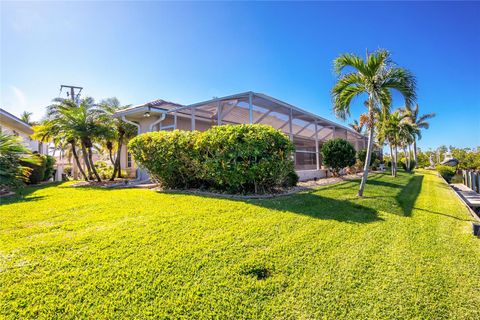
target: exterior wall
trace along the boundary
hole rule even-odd
[[[321,170],[297,170],[296,172],[299,177],[299,181],[306,181],[316,179],[314,178],[319,179],[327,177],[328,173],[328,170],[324,169],[319,169]]]

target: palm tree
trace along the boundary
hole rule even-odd
[[[96,170],[93,160],[93,154],[92,149],[94,140],[101,136],[109,128],[99,119],[100,111],[94,103],[92,98],[87,97],[81,100],[78,106],[75,102],[63,98],[54,99],[54,104],[48,107],[48,116],[51,120],[54,126],[56,126],[62,135],[69,138],[72,143],[72,152],[74,143],[78,141],[82,151],[85,165],[87,169],[89,178],[96,177],[97,181],[102,181]]]
[[[333,107],[336,116],[343,119],[350,115],[350,106],[353,98],[364,94],[368,95],[367,106],[369,118],[374,122],[376,112],[380,112],[382,108],[388,107],[391,105],[393,89],[403,95],[405,101],[405,105],[411,105],[416,98],[416,93],[415,89],[416,85],[415,77],[408,70],[398,67],[391,61],[389,52],[385,50],[378,50],[371,54],[367,54],[365,60],[354,54],[343,54],[334,60],[334,69],[339,78],[332,89]],[[358,196],[362,196],[367,179],[369,166],[373,147],[374,137],[374,126],[372,122],[368,129],[368,143],[363,176],[359,187]],[[354,69],[348,72],[344,72],[346,69]]]
[[[436,113],[430,113],[419,116],[419,105],[415,103],[415,108],[408,105],[403,108],[402,111],[407,114],[409,121],[417,128],[416,133],[413,140],[413,157],[415,162],[415,166],[418,166],[417,155],[417,150],[416,139],[420,140],[422,137],[421,133],[421,129],[429,129],[429,124],[426,120],[430,119],[435,117]]]
[[[116,140],[117,152],[114,163],[114,171],[110,180],[113,181],[116,177],[121,178],[121,167],[120,165],[121,149],[129,139],[133,138],[137,133],[136,128],[132,125],[127,123],[121,119],[113,117],[113,114],[117,111],[129,107],[129,105],[122,107],[118,99],[114,97],[114,98],[107,99],[101,102],[100,106],[104,113],[104,121],[110,125],[111,129],[109,132],[111,134],[105,136],[107,139],[106,146],[109,151],[111,160],[113,163],[112,150],[113,150],[112,137]]]
[[[90,181],[84,170],[80,162],[77,148],[78,146],[78,139],[72,135],[72,133],[58,123],[58,121],[53,121],[49,119],[45,119],[42,123],[33,127],[34,133],[32,137],[41,141],[52,141],[56,147],[60,146],[60,147],[66,143],[70,145],[70,150],[72,154],[76,164],[81,174],[85,181]]]
[[[353,122],[348,125],[355,131],[361,134],[362,134],[364,126],[364,124],[359,122],[359,121],[355,119]]]
[[[31,112],[24,111],[20,116],[20,119],[24,122],[30,125],[32,125],[35,123],[31,120],[31,116],[34,114]]]

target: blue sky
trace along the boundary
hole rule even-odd
[[[335,81],[331,63],[338,54],[347,52],[364,55],[366,49],[388,48],[397,64],[414,71],[418,81],[418,101],[423,113],[436,112],[438,116],[431,121],[431,128],[423,133],[419,146],[425,149],[443,144],[464,147],[480,146],[480,3],[468,2],[425,2],[255,3],[168,3],[146,2],[65,2],[27,3],[1,2],[0,106],[17,115],[26,110],[34,112],[34,118],[39,119],[52,98],[58,96],[60,83],[84,86],[84,93],[97,99],[117,96],[123,104],[137,104],[159,98],[186,104],[249,90],[265,93],[330,119],[336,120],[331,110],[330,90]],[[353,106],[352,120],[365,110],[359,98]],[[402,99],[395,99],[394,107],[402,106]]]

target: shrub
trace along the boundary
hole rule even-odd
[[[282,186],[291,186],[297,183],[298,177],[294,171],[294,164],[292,158],[294,147],[288,137],[279,131],[269,126],[263,125],[228,125],[213,127],[203,132],[195,132],[174,130],[170,132],[163,131],[143,134],[136,137],[129,142],[129,149],[137,163],[149,171],[152,177],[167,188],[211,187],[220,191],[226,191],[236,193],[261,193],[270,191]]]
[[[321,151],[323,158],[323,162],[332,169],[334,175],[338,175],[339,171],[344,168],[355,164],[356,160],[355,156],[356,152],[352,144],[347,141],[343,139],[333,139],[324,143],[322,147]]]
[[[43,181],[48,180],[53,176],[54,168],[55,161],[56,161],[54,157],[49,155],[46,155],[45,158],[45,165],[46,167],[43,179]]]
[[[101,179],[110,179],[113,173],[113,166],[105,161],[100,160],[95,162],[95,167]]]
[[[292,143],[286,135],[270,126],[257,124],[255,125],[237,125],[215,126],[199,135],[197,140],[196,147],[201,157],[202,167],[200,178],[217,189],[238,193],[247,193],[251,192],[260,193],[271,191],[277,187],[295,182],[294,165],[292,158],[294,147]]]
[[[31,162],[35,163],[35,160],[28,156],[29,150],[26,148],[18,137],[4,133],[0,131],[0,191],[9,190],[13,188],[19,188],[23,186],[23,183],[28,181],[28,176],[30,175],[31,169],[23,164],[27,162]]]
[[[33,153],[31,157],[33,161],[21,161],[22,166],[24,166],[30,168],[31,170],[27,183],[30,184],[37,184],[40,182],[44,180],[46,168],[46,157],[37,153]]]
[[[455,167],[448,166],[442,165],[438,165],[437,164],[436,169],[443,178],[449,183],[450,183],[453,176],[455,175],[456,171]]]
[[[361,161],[363,167],[365,162],[367,150],[366,149],[362,149],[357,152],[357,159]],[[372,152],[371,156],[370,165],[368,166],[372,166],[375,161],[376,159],[377,161],[378,156],[376,152]]]
[[[199,185],[198,172],[200,168],[199,161],[199,155],[195,147],[196,138],[201,133],[197,132],[175,130],[168,132],[169,131],[152,132],[139,135],[132,139],[128,145],[129,150],[139,165],[148,170],[152,178],[161,184],[164,188],[185,188],[194,187]]]
[[[63,169],[64,173],[68,176],[71,176],[72,174],[72,165],[66,164]]]

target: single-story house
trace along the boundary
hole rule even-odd
[[[31,126],[12,114],[1,108],[0,109],[0,130],[1,132],[20,137],[27,148],[33,152],[37,152],[41,154],[47,154],[48,150],[48,144],[32,139],[31,136],[33,134],[33,130]]]
[[[215,125],[244,124],[260,123],[269,125],[283,132],[290,137],[296,148],[295,157],[295,168],[301,180],[326,177],[327,171],[322,166],[321,146],[326,141],[333,138],[343,138],[352,143],[356,150],[364,149],[367,145],[367,137],[351,129],[321,117],[290,104],[261,93],[251,92],[245,92],[187,105],[183,105],[159,99],[140,105],[134,106],[118,111],[114,116],[122,119],[136,126],[139,134],[147,132],[163,130],[194,130],[203,131]],[[137,168],[132,160],[128,150],[122,150],[121,167],[131,175],[135,173],[139,179],[148,179],[148,174]]]

